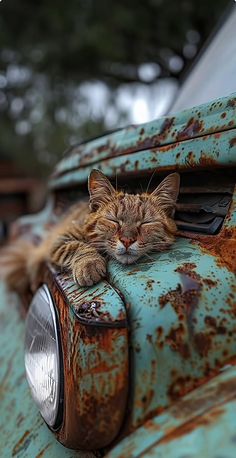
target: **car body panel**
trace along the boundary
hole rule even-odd
[[[148,421],[141,427],[132,434],[119,443],[111,452],[106,455],[106,458],[142,458],[140,457],[181,458],[185,457],[198,458],[204,457],[211,458],[222,457],[235,458],[236,436],[236,417],[235,413],[236,405],[236,371],[235,362],[232,365],[225,368],[223,372],[187,395],[164,412]]]
[[[49,266],[44,279],[48,284],[54,297],[60,319],[64,350],[65,390],[66,410],[61,430],[54,433],[63,443],[73,447],[100,448],[108,445],[110,432],[111,446],[148,420],[173,404],[179,398],[219,373],[225,364],[231,364],[236,352],[235,333],[235,282],[236,260],[235,251],[236,229],[236,195],[234,191],[231,204],[220,232],[213,236],[190,233],[179,233],[176,241],[170,250],[162,253],[150,254],[151,258],[142,259],[133,266],[122,266],[111,260],[108,264],[108,279],[91,288],[79,288],[68,273],[54,273]],[[61,192],[67,193],[71,187],[85,188],[88,174],[93,167],[101,168],[109,177],[135,177],[155,170],[158,177],[173,170],[180,171],[183,176],[190,172],[219,170],[219,179],[236,164],[236,94],[229,97],[141,126],[130,127],[72,149],[59,164],[50,180],[51,196],[48,205],[42,213],[35,217],[24,217],[16,224],[14,234],[20,234],[37,242],[57,218],[55,204]],[[14,414],[11,424],[4,422],[2,426],[8,437],[8,450],[20,450],[21,443],[32,452],[33,442],[30,438],[37,438],[35,427],[40,435],[38,453],[45,449],[43,456],[72,456],[77,456],[58,445],[44,425],[30,399],[28,390],[24,392],[25,403],[15,407],[20,397],[15,387],[20,376],[26,389],[23,367],[23,342],[24,324],[15,316],[14,327],[10,322],[6,297],[3,302],[6,325],[1,342],[2,359],[13,368],[12,380],[2,405],[6,412],[12,407]],[[88,395],[95,386],[97,391],[96,405],[105,405],[106,425],[103,444],[102,431],[95,424],[102,411],[97,408],[96,417]],[[120,406],[111,396],[120,389],[119,382],[122,378],[122,398]],[[110,422],[106,412],[114,412],[118,404],[119,419],[115,422]],[[1,367],[4,388],[8,387],[9,379],[6,365]],[[85,391],[88,399],[86,415],[81,407]],[[20,425],[21,437],[13,432],[18,418]],[[86,434],[88,428],[95,432],[90,442]],[[5,350],[5,340],[10,347],[13,351]],[[9,337],[14,334],[16,328],[14,344]],[[91,321],[90,308],[96,318]],[[46,430],[52,442],[45,439]],[[108,392],[109,403],[103,402]],[[72,409],[78,416],[70,416]],[[14,353],[19,360],[15,364]],[[92,361],[88,369],[86,361]],[[111,345],[112,338],[117,345]],[[76,440],[76,427],[79,432]],[[99,337],[102,332],[105,339]],[[227,414],[231,418],[231,409]],[[114,367],[115,358],[118,366]]]
[[[129,352],[128,325],[125,306],[121,297],[115,289],[105,281],[90,288],[79,288],[74,282],[70,274],[45,272],[44,282],[48,285],[56,307],[61,325],[61,341],[63,357],[64,377],[64,413],[61,427],[56,434],[61,442],[72,448],[91,449],[97,449],[109,444],[117,435],[125,419],[129,384]]]
[[[174,116],[164,117],[143,125],[129,127],[80,145],[71,148],[55,169],[50,182],[51,189],[59,189],[63,187],[87,182],[87,177],[92,168],[101,168],[103,172],[109,176],[137,173],[157,169],[161,173],[171,170],[180,170],[212,168],[222,166],[236,165],[236,94],[178,113]]]
[[[0,418],[1,458],[7,458],[11,457],[22,458],[50,458],[54,457],[73,458],[93,458],[95,455],[89,452],[77,452],[64,448],[61,444],[56,441],[54,436],[45,424],[38,411],[38,410],[31,397],[28,385],[26,381],[24,365],[24,321],[19,313],[20,307],[16,296],[7,294],[2,283],[0,283],[0,365],[0,398],[1,414]]]
[[[140,425],[146,419],[169,405],[179,397],[197,386],[217,371],[225,362],[236,354],[236,336],[235,305],[231,297],[235,282],[235,274],[224,266],[219,268],[215,257],[202,251],[201,246],[190,240],[178,239],[169,251],[154,255],[134,266],[122,267],[115,263],[108,266],[111,280],[122,293],[127,303],[129,321],[131,329],[130,338],[133,366],[131,382],[132,402],[130,424],[131,429]]]

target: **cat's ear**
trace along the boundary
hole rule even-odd
[[[103,173],[96,169],[93,169],[90,174],[88,180],[88,188],[90,196],[90,207],[92,211],[96,211],[100,206],[109,202],[112,198],[115,193],[115,190],[108,179]]]
[[[167,176],[157,187],[152,193],[150,194],[158,198],[158,205],[166,212],[168,216],[172,217],[174,214],[175,207],[179,192],[180,182],[180,177],[178,173],[174,173]]]

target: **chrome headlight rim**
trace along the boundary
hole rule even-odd
[[[34,306],[35,302],[39,296],[45,299],[50,310],[54,331],[56,338],[55,340],[56,344],[56,357],[58,372],[58,383],[59,385],[56,400],[55,416],[54,421],[50,424],[44,416],[41,411],[39,406],[33,396],[32,396],[39,410],[40,414],[47,425],[52,431],[56,431],[61,428],[63,420],[64,402],[64,371],[63,356],[61,336],[60,322],[58,309],[56,305],[52,294],[47,284],[43,283],[37,290],[34,295],[31,302],[26,319],[25,349],[25,363],[26,377],[32,394],[32,389],[29,382],[28,373],[26,365],[26,348],[27,326],[29,326],[29,322],[30,312]]]

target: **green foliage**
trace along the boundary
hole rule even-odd
[[[29,0],[4,0],[0,4],[0,108],[2,121],[0,127],[0,153],[16,158],[21,165],[30,167],[33,174],[43,173],[51,167],[69,144],[87,137],[99,134],[108,128],[114,128],[127,121],[127,115],[117,107],[116,100],[117,91],[121,85],[142,82],[143,77],[139,67],[146,63],[155,63],[159,71],[146,84],[152,83],[159,78],[173,76],[180,78],[191,60],[184,50],[188,45],[197,51],[212,29],[225,5],[224,0],[120,0],[116,2],[109,2],[105,0],[70,0],[70,2],[47,0],[36,2]],[[106,106],[101,108],[97,114],[93,112],[84,89],[84,82],[98,81],[103,83],[103,89],[107,88]],[[179,57],[181,64],[179,70],[170,63],[173,56]],[[113,121],[109,120],[109,113],[113,113]]]

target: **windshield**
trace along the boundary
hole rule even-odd
[[[227,96],[236,91],[236,41],[235,37],[236,25],[236,4],[234,4],[232,10],[219,30],[214,36],[207,48],[205,49],[183,86],[175,102],[171,108],[170,113],[172,113],[204,103],[220,97]]]

